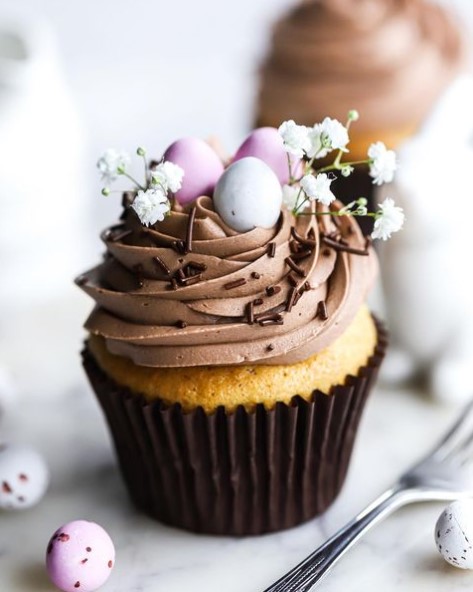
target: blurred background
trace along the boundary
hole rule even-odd
[[[0,361],[8,367],[22,387],[47,394],[59,391],[82,377],[77,355],[82,332],[81,325],[92,303],[71,283],[74,276],[97,260],[102,249],[97,232],[119,215],[119,196],[102,197],[95,163],[102,150],[112,146],[132,152],[139,144],[146,147],[150,155],[160,156],[164,148],[173,140],[184,135],[218,136],[229,153],[235,149],[253,123],[258,69],[268,46],[272,23],[295,2],[291,0],[240,0],[234,4],[215,0],[156,2],[141,0],[103,0],[92,2],[73,0],[0,0],[0,263],[3,271],[0,280]],[[469,27],[473,27],[473,3],[469,0],[445,0]]]

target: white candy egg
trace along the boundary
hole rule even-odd
[[[447,562],[456,567],[464,569],[473,569],[473,500],[459,500],[449,505],[440,516],[435,527],[435,540],[439,551],[442,556]]]
[[[214,201],[215,209],[227,225],[240,232],[246,232],[257,227],[270,228],[275,225],[280,215],[282,200],[282,188],[276,175],[266,163],[256,157],[246,157],[235,162],[228,167],[220,178],[215,188],[214,195]]]
[[[19,510],[33,506],[42,498],[49,484],[49,472],[43,457],[33,449],[22,445],[0,444],[0,508],[7,510]]]

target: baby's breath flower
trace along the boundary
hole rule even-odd
[[[303,158],[304,152],[309,148],[308,129],[305,125],[297,125],[292,119],[284,122],[279,126],[278,131],[283,141],[285,151],[299,158]]]
[[[169,161],[163,161],[151,170],[151,184],[161,186],[165,193],[166,192],[170,191],[174,193],[181,189],[182,185],[182,180],[184,176],[184,170],[179,166]]]
[[[306,152],[309,157],[323,158],[333,150],[341,150],[346,151],[346,146],[349,141],[348,131],[344,125],[337,120],[326,117],[322,123],[315,124],[312,129],[309,130],[308,135],[310,146]]]
[[[348,112],[348,119],[350,122],[354,122],[358,121],[359,117],[359,113],[357,110],[353,109]]]
[[[142,224],[146,226],[153,225],[158,221],[162,221],[169,210],[170,212],[170,203],[164,191],[159,186],[145,191],[139,190],[135,199],[131,206],[138,216]]]
[[[310,201],[318,201],[327,206],[331,204],[336,199],[330,188],[332,180],[326,173],[321,173],[316,176],[309,174],[304,176],[301,181],[301,186],[304,192]]]
[[[372,238],[386,240],[390,238],[392,233],[394,233],[400,230],[404,224],[405,216],[402,208],[396,206],[394,201],[390,198],[386,198],[379,206],[379,210],[376,214],[375,217],[374,229],[372,233]]]
[[[394,177],[394,173],[397,167],[396,156],[395,152],[391,150],[388,150],[383,142],[376,142],[371,145],[368,150],[368,156],[371,160],[370,167],[370,175],[373,179],[373,183],[377,185],[391,182]]]
[[[292,212],[295,208],[300,189],[298,187],[289,185],[283,185],[282,190],[282,199],[285,206]]]
[[[108,185],[115,181],[119,174],[121,174],[125,171],[126,167],[130,160],[130,158],[127,153],[113,149],[107,149],[97,162],[97,167],[101,174],[101,179]]]

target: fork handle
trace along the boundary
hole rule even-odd
[[[400,507],[413,500],[407,491],[401,488],[388,490],[348,523],[325,543],[289,572],[275,583],[265,590],[265,592],[307,592],[321,580],[348,549],[358,541],[365,532]]]

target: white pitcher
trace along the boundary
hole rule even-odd
[[[62,76],[51,31],[45,24],[35,20],[7,20],[0,19],[0,319],[12,309],[31,306],[57,296],[69,287],[72,278],[81,267],[84,237],[84,224],[88,195],[84,170],[84,140],[78,116]]]

